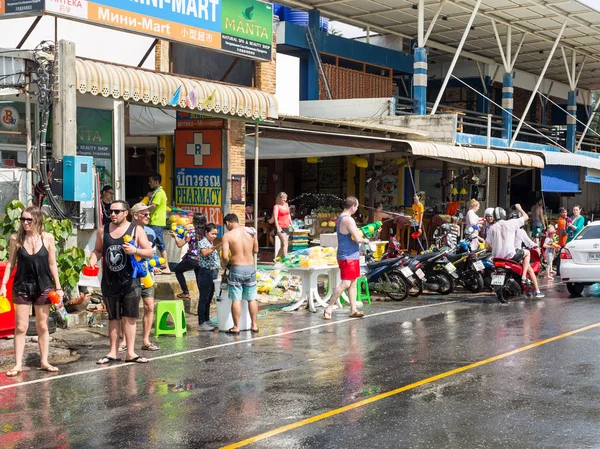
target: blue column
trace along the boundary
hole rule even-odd
[[[490,104],[489,100],[480,95],[477,95],[477,112],[488,113],[490,112]],[[485,76],[484,79],[488,99],[491,96],[491,76]],[[484,94],[484,89],[482,89],[480,93]]]
[[[427,49],[423,47],[419,47],[414,49],[414,61],[413,66],[414,70],[413,81],[413,97],[415,101],[414,108],[414,113],[418,115],[426,115],[427,89]]]
[[[577,111],[576,96],[576,91],[569,91],[568,95],[567,116],[566,114],[567,126],[566,147],[569,151],[574,152],[575,150],[576,128],[576,117]]]
[[[513,78],[512,73],[505,73],[503,78],[502,101],[502,107],[507,111],[502,111],[503,125],[502,138],[510,141],[512,138],[512,123],[513,119],[512,115],[513,109],[513,93],[514,95]]]
[[[319,100],[319,68],[309,51],[308,57],[307,84],[307,100]],[[319,38],[320,16],[320,11],[316,9],[311,9],[308,14],[309,21],[308,22],[308,26],[312,33],[317,49],[319,48]]]

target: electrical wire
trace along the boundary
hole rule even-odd
[[[521,118],[516,116],[509,111],[498,104],[485,95],[481,93],[471,86],[466,83],[462,80],[455,76],[456,75],[451,74],[452,77],[472,90],[478,95],[482,97],[514,118],[520,121]],[[571,153],[570,151],[533,127],[524,121],[523,124],[525,125],[538,134],[546,139],[564,152]]]

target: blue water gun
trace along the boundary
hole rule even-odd
[[[136,254],[131,254],[129,256],[133,269],[132,275],[133,279],[140,278],[142,283],[145,288],[149,288],[154,285],[154,281],[144,259],[140,256]],[[131,236],[127,234],[123,238],[124,242],[129,244],[137,248]]]

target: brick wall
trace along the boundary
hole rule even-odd
[[[228,140],[229,144],[228,149],[228,172],[226,175],[228,180],[231,179],[231,175],[236,174],[245,175],[246,162],[245,159],[245,122],[241,120],[228,120]],[[231,205],[230,212],[235,213],[242,223],[244,221],[245,213],[245,205]],[[229,198],[223,198],[223,202],[227,204],[231,199],[231,192],[228,193]]]
[[[258,62],[256,65],[256,86],[257,88],[272,94],[276,94],[276,33],[274,29],[273,35],[272,58],[270,62]]]

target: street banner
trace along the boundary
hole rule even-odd
[[[85,0],[45,0],[44,12],[48,14],[157,38],[216,50],[251,59],[271,60],[273,26],[272,21],[273,5],[256,0]],[[0,4],[7,1],[13,10],[17,4],[42,3],[44,0],[0,0]]]

